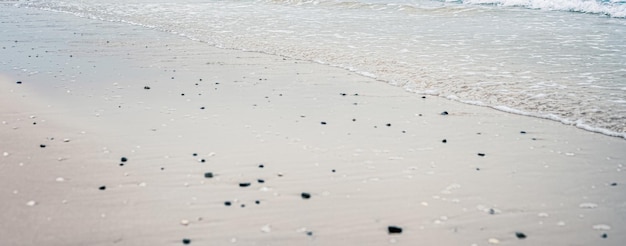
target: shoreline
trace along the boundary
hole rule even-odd
[[[334,67],[263,54],[221,49],[157,31],[60,15],[43,16],[32,10],[15,10],[15,20],[29,20],[28,32],[10,32],[18,43],[1,43],[15,69],[2,82],[0,143],[0,165],[7,178],[0,180],[2,205],[0,241],[13,245],[119,244],[126,245],[162,244],[183,245],[186,238],[193,244],[293,245],[298,244],[400,244],[477,245],[531,243],[539,245],[562,244],[620,245],[625,239],[626,213],[620,209],[624,202],[626,141],[565,126],[556,122],[501,112],[431,96],[421,96]],[[59,21],[36,40],[28,40],[28,33],[40,32],[51,19]],[[402,233],[388,233],[389,226],[402,227]]]

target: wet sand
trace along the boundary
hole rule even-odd
[[[0,56],[4,57],[0,67],[0,173],[0,242],[4,245],[304,245],[419,245],[620,245],[626,240],[625,177],[626,141],[545,120],[519,116],[429,96],[417,95],[344,70],[303,61],[249,52],[218,49],[171,34],[118,23],[99,22],[56,13],[0,6]]]

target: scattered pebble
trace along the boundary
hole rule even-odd
[[[391,234],[398,234],[402,233],[403,229],[401,227],[395,226],[388,226],[388,233]]]
[[[516,232],[515,234],[518,239],[526,239],[527,236],[523,233],[521,232]]]
[[[22,84],[22,81],[17,81],[16,84]]]
[[[312,236],[313,234],[313,232],[311,231],[307,231],[306,234],[308,236]]]
[[[255,200],[255,204],[258,204],[256,205],[260,204],[260,201],[259,200]]]
[[[214,176],[212,172],[206,172],[205,174],[204,172],[204,177],[207,178],[213,178]]]
[[[321,122],[322,125],[326,125],[327,123],[324,121]]]
[[[148,86],[144,86],[144,89],[147,90],[152,89]]]
[[[444,139],[443,138],[442,143],[447,143],[447,141],[448,140]]]
[[[239,183],[239,187],[248,187],[252,184],[250,183],[247,182],[243,183]]]
[[[593,209],[598,207],[598,205],[594,203],[582,203],[578,206],[581,208],[586,209]]]
[[[447,115],[450,114],[446,111],[444,111],[440,114],[443,115]]]
[[[259,164],[258,167],[260,168],[264,168],[264,165],[263,164]]]
[[[308,193],[305,192],[301,193],[301,197],[304,199],[310,199],[311,197],[312,196]]]
[[[392,125],[389,123],[387,123],[386,126],[389,127]]]
[[[101,186],[100,185],[99,190],[106,190],[106,186]]]
[[[604,233],[600,236],[603,238],[607,238],[608,237],[607,233]]]
[[[187,238],[183,238],[185,239],[182,239],[182,243],[186,245],[191,243],[191,240]]]
[[[483,153],[479,153],[476,155],[483,157],[486,155]]]
[[[260,183],[264,183],[266,182],[262,179],[257,179],[257,182]]]
[[[40,148],[44,148],[47,146],[44,144],[40,144]]]
[[[223,203],[225,204],[223,205],[227,206],[231,206],[233,204],[229,201],[227,201]]]
[[[520,134],[526,134],[526,131],[520,131]]]
[[[121,162],[126,162],[129,160],[125,157],[121,157]]]
[[[617,186],[617,184],[618,183],[615,182],[611,183],[611,186]]]
[[[604,224],[596,224],[598,225],[594,225],[591,227],[595,230],[602,230],[606,231],[611,230],[611,226]]]
[[[262,225],[261,230],[262,232],[267,233],[271,232],[271,225],[267,224],[263,226]]]

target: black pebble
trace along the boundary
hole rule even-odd
[[[440,114],[443,115],[447,115],[450,114],[446,111],[444,111]]]
[[[205,159],[201,159],[200,162],[205,163],[207,161]]]
[[[185,94],[183,93],[181,93],[181,96],[185,96]]]
[[[227,201],[223,203],[225,204],[223,205],[227,206],[231,206],[231,202],[229,201]]]
[[[483,153],[479,153],[476,155],[483,157],[486,155]]]
[[[397,234],[402,233],[403,229],[401,227],[393,226],[388,226],[388,233],[391,234]]]
[[[44,148],[47,146],[44,144],[40,144],[40,148]]]
[[[518,239],[526,239],[527,236],[523,233],[521,232],[516,232],[515,234]]]
[[[262,179],[258,179],[258,181],[257,179],[258,183],[264,183],[266,182]]]
[[[106,186],[101,186],[100,185],[99,190],[105,190],[106,188]]]
[[[334,169],[332,169],[332,172],[335,173],[337,171]]]
[[[355,122],[357,120],[353,118],[352,121]]]
[[[197,153],[193,153],[192,156],[197,156],[198,154]]]
[[[313,232],[311,231],[307,231],[306,234],[308,236],[312,236],[313,234]]]
[[[248,187],[252,184],[245,182],[247,183],[239,183],[239,187]]]
[[[204,107],[199,108],[203,110],[206,108]]]
[[[607,238],[609,236],[605,233],[604,233],[600,236],[603,238]]]
[[[323,121],[321,123],[322,125],[326,125],[327,123]]]
[[[260,204],[260,202],[261,201],[257,200],[256,199],[255,204]]]
[[[480,171],[480,168],[476,168],[476,171]]]
[[[526,131],[520,131],[520,134],[526,134]]]
[[[389,127],[392,125],[389,123],[387,123],[386,126]]]
[[[240,207],[243,208],[245,207],[245,204],[241,204]]]
[[[124,166],[124,163],[120,163],[119,166]]]
[[[129,160],[125,157],[122,157],[121,160],[123,162],[125,162]]]
[[[444,139],[443,138],[442,143],[447,143],[447,141],[448,140]]]
[[[260,168],[264,168],[264,165],[263,164],[259,164],[258,167]]]
[[[423,96],[420,98],[424,99],[427,97],[425,96]]]
[[[152,89],[148,86],[144,86],[144,89],[147,90]]]
[[[492,207],[490,210],[489,208],[489,213],[490,215],[494,215],[495,213],[495,211]]]
[[[301,197],[304,199],[308,199],[312,196],[308,193],[303,192],[302,194],[301,192]]]
[[[617,186],[617,183],[613,182],[615,183],[611,183],[611,186]]]
[[[192,243],[191,242],[191,240],[186,238],[184,238],[183,240],[182,238],[182,243],[187,245],[188,244]]]
[[[344,93],[340,93],[341,96],[346,96],[348,94]]]
[[[22,84],[22,81],[17,81],[16,84]]]
[[[206,172],[205,174],[204,172],[204,177],[207,178],[213,178],[214,176],[212,172]]]

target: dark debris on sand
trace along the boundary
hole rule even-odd
[[[388,233],[391,234],[398,234],[402,233],[403,229],[401,227],[395,226],[388,226]]]

